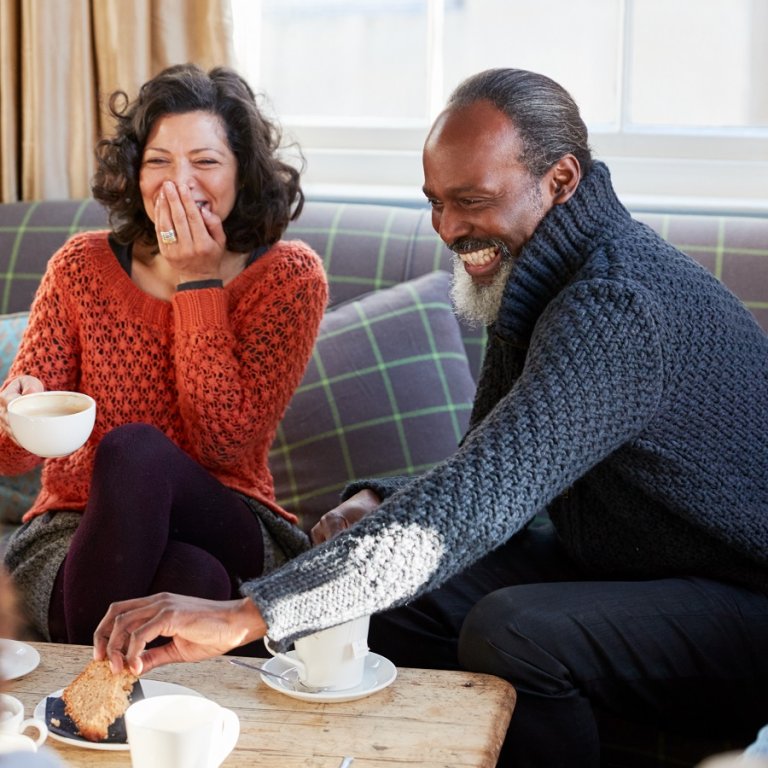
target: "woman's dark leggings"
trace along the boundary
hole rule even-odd
[[[263,543],[261,525],[247,503],[171,442],[162,432],[147,424],[131,424],[117,428],[105,436],[97,450],[88,504],[56,580],[48,614],[52,641],[85,644],[92,644],[94,630],[112,602],[149,595],[164,591],[219,600],[236,597],[239,583],[259,575],[263,566]]]

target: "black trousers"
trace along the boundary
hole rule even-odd
[[[598,768],[601,759],[595,709],[687,732],[743,738],[745,746],[768,720],[768,596],[747,589],[701,578],[607,581],[588,579],[563,551],[549,523],[531,526],[442,587],[403,607],[372,617],[370,648],[402,666],[467,670],[497,675],[513,683],[519,695],[498,765],[519,768]]]

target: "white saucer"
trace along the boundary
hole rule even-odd
[[[10,680],[22,677],[35,669],[40,664],[40,655],[34,647],[19,641],[8,639],[0,639],[0,679]]]
[[[99,750],[124,751],[129,749],[127,742],[93,742],[85,739],[73,733],[70,737],[49,730],[49,737],[74,746]],[[145,698],[174,694],[181,694],[201,696],[202,695],[189,688],[176,684],[159,681],[141,679],[141,686]],[[34,717],[44,721],[50,726],[46,718],[46,702],[49,697],[60,697],[63,692],[63,688],[44,697],[36,706],[34,712]]]
[[[353,688],[335,691],[329,690],[314,692],[295,689],[290,682],[281,680],[267,675],[261,675],[262,681],[268,686],[281,693],[300,700],[331,703],[351,701],[369,696],[391,685],[397,677],[397,671],[395,665],[384,657],[374,653],[368,653],[365,660],[365,667],[362,681],[360,685]],[[263,668],[271,672],[282,673],[291,668],[290,664],[279,658],[272,658],[263,664]],[[295,655],[295,651],[289,651],[286,655],[290,657]]]

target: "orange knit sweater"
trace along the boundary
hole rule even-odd
[[[45,460],[41,490],[24,521],[50,510],[84,510],[88,496],[96,446],[108,431],[124,423],[143,422],[156,426],[225,485],[258,500],[295,523],[296,518],[275,504],[273,483],[266,459],[281,417],[306,368],[327,300],[327,283],[320,258],[304,243],[280,241],[224,287],[180,291],[168,302],[141,292],[122,268],[101,231],[75,235],[51,258],[32,306],[29,322],[8,378],[28,374],[38,377],[49,390],[77,390],[93,396],[97,403],[96,425],[88,442],[71,456]],[[0,474],[17,474],[28,470],[41,461],[0,433]]]

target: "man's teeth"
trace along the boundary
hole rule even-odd
[[[497,257],[497,248],[493,247],[489,247],[479,250],[467,253],[459,253],[458,256],[464,263],[467,263],[473,266],[484,266],[492,262]]]

